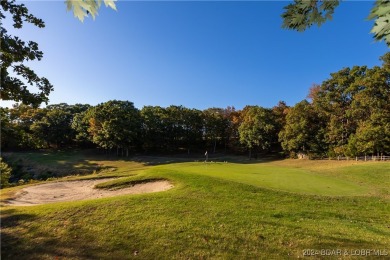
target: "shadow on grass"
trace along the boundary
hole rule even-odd
[[[313,234],[314,236],[318,236],[319,238],[319,242],[313,243],[310,244],[311,248],[316,249],[338,249],[342,248],[348,250],[369,249],[376,250],[383,249],[386,245],[380,243],[376,241],[363,241],[360,239],[355,239],[343,237],[338,237],[334,234],[333,236],[329,235],[328,236],[324,235]]]
[[[86,230],[83,231],[81,226],[77,226],[77,234],[83,234],[83,238],[73,237],[72,236],[65,238],[60,235],[54,230],[46,230],[44,221],[39,217],[32,214],[21,213],[12,209],[2,210],[1,217],[1,259],[87,259],[98,259],[102,258],[102,252],[105,250],[96,246],[90,241],[94,241],[93,232]],[[42,225],[38,228],[35,226]]]
[[[78,152],[86,156],[91,160],[96,161],[125,161],[138,162],[143,164],[147,166],[157,165],[161,165],[173,163],[196,162],[202,162],[206,161],[206,157],[203,152],[181,153],[165,153],[133,154],[128,157],[119,155],[115,153],[108,154],[103,151],[99,150],[87,150]],[[285,159],[278,154],[259,154],[254,157],[250,159],[246,156],[242,155],[237,155],[225,153],[209,153],[208,156],[207,162],[225,162],[245,164],[257,164],[262,162],[266,162],[283,160]]]
[[[13,170],[10,180],[10,182],[17,182],[22,179],[25,180],[33,179],[38,180],[44,180],[51,178],[63,177],[73,175],[85,175],[93,173],[101,173],[107,171],[112,171],[116,168],[112,166],[105,166],[97,162],[93,162],[80,151],[56,151],[52,152],[44,151],[35,151],[33,152],[4,153],[3,155]]]
[[[197,162],[205,162],[207,157],[202,153],[193,153],[189,154],[185,153],[166,155],[162,154],[150,155],[132,155],[131,157],[121,156],[114,154],[109,155],[97,150],[77,150],[49,151],[45,150],[43,151],[4,153],[4,155],[11,162],[15,162],[16,167],[22,168],[20,173],[13,178],[10,182],[16,182],[20,179],[35,179],[44,180],[51,177],[62,177],[72,175],[84,175],[94,173],[100,173],[116,169],[115,167],[102,165],[108,161],[121,161],[136,162],[148,166],[162,165],[174,163]],[[232,155],[221,153],[209,153],[207,163],[223,163],[227,162],[241,164],[256,164],[279,160],[283,159],[276,156],[259,157],[256,159],[249,159],[246,156]]]
[[[172,157],[158,156],[137,156],[135,157],[129,159],[129,160],[141,163],[146,166],[165,165],[165,164],[178,163],[193,162],[197,159],[191,158]]]
[[[197,162],[220,163],[224,163],[249,164],[256,164],[269,162],[283,160],[282,158],[278,157],[263,157],[256,159],[249,159],[243,156],[226,155],[220,154],[215,154],[209,155],[207,162],[205,157],[193,155],[193,156],[180,155],[170,156],[138,156],[130,158],[128,160],[142,163],[148,166],[169,164],[174,163]]]

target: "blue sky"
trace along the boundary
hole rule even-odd
[[[7,20],[4,24],[11,34],[19,35],[22,39],[37,41],[44,54],[44,60],[30,64],[37,73],[48,78],[56,89],[50,96],[50,103],[88,103],[93,105],[113,99],[132,101],[138,109],[146,105],[183,105],[187,107],[200,109],[231,106],[241,109],[246,105],[275,106],[280,99],[286,101],[288,105],[293,105],[305,98],[311,85],[326,80],[332,72],[354,65],[380,66],[379,57],[389,50],[383,42],[374,42],[370,30],[373,23],[365,20],[374,2],[342,2],[336,11],[333,19],[319,28],[314,27],[302,33],[281,29],[282,20],[280,16],[287,1],[250,1],[238,2],[202,1],[195,2],[177,1],[173,2],[117,1],[117,11],[102,7],[96,20],[89,18],[82,23],[75,18],[71,12],[67,12],[63,1],[35,1],[26,3],[31,12],[45,21],[46,28],[40,29],[30,26],[14,31]]]

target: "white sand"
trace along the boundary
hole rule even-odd
[[[142,183],[126,188],[115,190],[94,189],[94,185],[112,180],[114,179],[109,179],[87,180],[73,181],[57,182],[37,185],[24,188],[16,194],[15,198],[7,201],[7,204],[15,206],[30,206],[58,202],[73,201],[111,197],[126,194],[138,194],[164,191],[172,188],[173,186],[170,182],[165,180]]]

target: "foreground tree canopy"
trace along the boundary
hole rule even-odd
[[[32,41],[26,42],[16,36],[10,36],[5,28],[1,25],[1,51],[2,55],[1,60],[1,83],[0,85],[1,99],[6,100],[21,101],[22,103],[31,105],[35,107],[39,106],[43,102],[48,102],[48,97],[53,88],[49,81],[44,77],[40,77],[30,68],[26,65],[26,61],[41,60],[43,56],[43,52],[39,50],[37,43]],[[24,4],[16,4],[14,0],[9,0],[5,1],[1,1],[0,19],[5,19],[7,14],[12,16],[14,28],[19,29],[23,27],[24,23],[29,23],[40,28],[45,26],[44,22],[30,13]],[[31,92],[30,87],[34,87],[38,89],[37,93]]]
[[[315,24],[320,26],[328,20],[331,20],[335,10],[341,2],[340,0],[293,0],[295,1],[285,7],[285,12],[282,14],[283,22],[282,28],[291,29],[299,31],[303,31]],[[374,35],[374,38],[378,41],[384,40],[389,47],[390,45],[390,0],[377,0],[374,4],[367,18],[375,21],[374,25],[371,31]]]
[[[341,0],[294,0],[293,3],[288,4],[285,8],[285,12],[281,15],[283,19],[282,28],[291,29],[299,31],[303,31],[315,24],[320,26],[327,21],[332,19],[335,10],[340,4]],[[390,45],[390,0],[378,0],[373,4],[373,8],[371,9],[367,18],[375,22],[371,31],[374,35],[374,38],[378,41],[384,40],[389,47]],[[90,14],[94,19],[97,14],[102,2],[102,0],[66,0],[67,8],[69,10],[73,10],[74,16],[78,18],[81,22]],[[115,0],[104,0],[106,6],[116,10]]]
[[[16,36],[9,35],[6,30],[2,25],[1,30],[1,71],[0,98],[3,100],[10,100],[37,107],[43,102],[47,103],[49,95],[53,88],[48,79],[38,76],[31,68],[26,65],[26,62],[34,60],[41,60],[43,56],[43,52],[39,50],[37,43],[32,41],[26,42]],[[336,8],[339,4],[339,0],[296,0],[285,7],[285,11],[282,15],[284,28],[292,29],[302,31],[310,27],[314,24],[320,25],[331,18]],[[40,28],[44,28],[44,22],[30,13],[24,4],[20,4],[13,0],[3,0],[0,6],[0,19],[5,19],[7,15],[12,17],[14,28],[19,29],[23,27],[24,23],[29,23]],[[368,18],[376,21],[372,31],[376,40],[385,40],[390,47],[390,28],[389,24],[390,16],[390,0],[376,1]],[[67,9],[72,10],[75,16],[81,21],[90,14],[94,19],[103,2],[106,6],[116,10],[115,0],[66,0]],[[39,92],[32,92],[31,87],[36,88]]]
[[[69,11],[73,11],[75,17],[76,17],[81,21],[83,21],[86,16],[87,18],[90,14],[94,19],[98,13],[98,9],[101,7],[102,1],[103,0],[66,0],[67,10]],[[104,3],[106,7],[110,7],[114,10],[116,10],[115,0],[104,0]]]
[[[256,106],[247,106],[241,110],[237,110],[232,107],[224,108],[210,108],[202,111],[174,105],[168,107],[146,106],[140,110],[134,107],[133,102],[112,100],[95,106],[77,104],[73,105],[64,104],[50,105],[45,108],[35,108],[30,105],[16,105],[11,109],[1,108],[1,118],[2,148],[6,150],[58,147],[97,147],[118,155],[128,156],[130,152],[203,154],[206,149],[209,153],[222,152],[244,153],[249,152],[250,156],[259,154],[280,153],[294,157],[299,153],[304,153],[313,158],[324,157],[390,154],[390,52],[382,56],[383,65],[370,68],[366,66],[357,66],[342,69],[334,73],[320,85],[315,85],[309,90],[308,100],[304,100],[291,107],[280,101],[273,109]]]

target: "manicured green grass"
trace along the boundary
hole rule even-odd
[[[314,174],[320,174],[320,175],[355,183],[365,187],[372,196],[380,196],[390,198],[390,162],[366,162],[344,161],[312,161],[306,160],[302,161],[290,160],[277,161],[272,163],[279,166],[304,169]]]
[[[161,166],[160,168],[179,171],[184,174],[199,174],[221,179],[252,185],[258,187],[262,187],[271,189],[304,194],[318,195],[339,196],[364,195],[368,192],[368,187],[356,183],[311,173],[305,169],[301,169],[277,166],[270,164],[257,164],[217,163],[182,163],[165,166]]]
[[[390,207],[388,194],[389,163],[361,163],[347,164],[343,162],[301,161],[290,160],[254,163],[212,163],[194,162],[166,163],[154,166],[142,167],[138,161],[98,161],[117,170],[108,175],[128,176],[99,186],[110,188],[148,179],[169,179],[176,187],[166,192],[138,195],[128,195],[95,200],[59,203],[30,207],[2,207],[2,258],[7,259],[82,259],[273,259],[302,258],[304,249],[341,249],[349,251],[359,249],[377,249],[390,255],[390,230],[389,221]],[[90,157],[88,163],[96,163]]]

